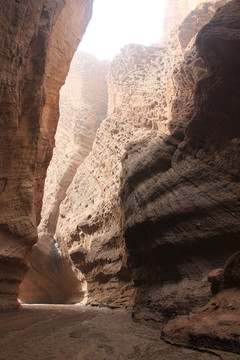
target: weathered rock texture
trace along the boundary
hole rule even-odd
[[[55,132],[59,113],[58,109],[59,91],[65,79],[72,56],[84,32],[91,15],[92,1],[85,0],[53,1],[36,0],[26,1],[8,1],[0,0],[0,6],[1,10],[0,19],[1,26],[0,31],[1,87],[0,85],[1,115],[0,186],[1,211],[0,216],[0,307],[12,307],[17,306],[18,287],[26,272],[29,254],[37,238],[36,227],[39,223],[44,182],[47,167],[51,158]]]
[[[60,93],[60,117],[55,138],[56,144],[51,162],[48,168],[42,210],[42,219],[38,229],[38,241],[30,258],[31,268],[20,287],[20,299],[25,302],[65,303],[78,302],[83,299],[84,291],[83,276],[71,263],[64,245],[60,248],[55,235],[60,203],[65,198],[67,189],[71,183],[78,167],[91,150],[96,131],[102,120],[106,117],[108,96],[106,78],[108,63],[100,62],[91,55],[78,52],[74,56],[66,82]]]
[[[60,215],[57,227],[57,234],[60,244],[66,244],[72,261],[85,277],[87,283],[89,303],[116,306],[134,306],[135,316],[164,321],[179,314],[185,314],[206,304],[211,295],[207,277],[210,271],[222,265],[230,255],[238,249],[239,229],[239,128],[237,116],[239,110],[238,47],[239,30],[238,26],[239,10],[237,1],[232,2],[217,13],[216,17],[195,38],[201,26],[208,22],[217,8],[229,1],[214,1],[208,4],[197,2],[197,7],[182,23],[177,37],[169,32],[168,39],[162,46],[146,47],[139,45],[128,45],[112,62],[109,74],[109,102],[108,115],[98,130],[92,151],[78,170],[60,208]],[[178,19],[184,19],[179,12]]]
[[[217,349],[228,351],[239,354],[240,352],[240,301],[240,252],[237,252],[227,261],[224,269],[221,269],[221,276],[219,269],[209,275],[209,280],[216,285],[218,282],[218,290],[214,289],[214,293],[219,291],[222,290],[212,298],[208,304],[195,314],[187,317],[181,317],[170,322],[164,329],[162,333],[162,337],[169,342],[172,343],[197,347],[213,347]]]
[[[129,146],[123,161],[123,187],[122,194],[124,210],[126,246],[131,254],[129,261],[134,271],[135,282],[138,286],[136,302],[137,307],[144,317],[148,316],[145,312],[156,312],[151,317],[159,319],[159,315],[166,318],[188,312],[205,303],[209,295],[209,287],[207,283],[207,275],[209,271],[222,266],[228,256],[239,248],[240,215],[239,160],[239,123],[237,119],[239,108],[239,71],[237,66],[239,55],[236,50],[239,46],[239,2],[234,1],[219,10],[213,20],[201,30],[197,37],[196,47],[186,53],[185,60],[174,78],[180,86],[179,93],[176,97],[172,111],[173,118],[170,127],[181,122],[185,128],[184,139],[181,143],[181,132],[177,128],[171,137],[165,137],[163,142],[144,141]],[[191,105],[191,89],[193,89],[193,101]],[[186,119],[180,119],[183,113]]]
[[[239,155],[240,141],[240,90],[239,85],[240,1],[168,1],[172,8],[167,20],[168,28],[165,42],[160,47],[128,46],[113,61],[109,74],[109,100],[108,115],[97,132],[91,153],[78,168],[59,210],[56,237],[63,251],[68,251],[71,260],[85,278],[89,304],[133,307],[135,316],[165,322],[174,317],[198,311],[212,297],[207,279],[208,273],[217,268],[222,268],[227,258],[239,249],[240,217]],[[21,247],[16,245],[16,235],[11,242],[8,234],[6,254],[12,251],[13,267],[6,269],[14,281],[1,282],[5,286],[12,283],[16,293],[16,274],[23,265],[21,277],[26,269],[23,260],[35,239],[35,200],[39,215],[40,201],[27,187],[43,177],[50,153],[46,150],[46,162],[41,157],[51,133],[47,116],[54,116],[43,107],[42,123],[35,118],[45,99],[38,86],[39,81],[45,91],[49,111],[58,112],[51,107],[57,96],[51,86],[54,76],[60,81],[55,68],[50,68],[53,51],[49,53],[46,76],[51,73],[51,80],[42,76],[41,66],[38,74],[29,59],[39,60],[33,40],[27,59],[19,59],[22,72],[8,79],[23,79],[21,101],[13,109],[22,111],[19,124],[11,127],[18,136],[15,154],[8,150],[11,142],[8,136],[3,149],[11,158],[13,166],[9,167],[10,159],[5,163],[9,172],[15,170],[11,178],[16,180],[16,166],[24,185],[9,182],[8,176],[1,177],[2,197],[7,196],[12,201],[3,203],[4,233],[18,234]],[[190,345],[223,348],[227,342],[227,350],[239,352],[239,321],[237,313],[239,309],[238,255],[234,256],[225,270],[208,276],[212,281],[219,282],[219,293],[199,312],[187,319],[179,318],[164,328],[164,337],[171,341]],[[55,203],[44,220],[48,238],[54,236],[59,203]],[[232,288],[224,287],[221,281],[223,275],[234,281]],[[31,215],[34,225],[31,233],[28,220]],[[5,103],[13,102],[14,96],[7,95]],[[213,18],[209,21],[216,8],[224,4]],[[5,106],[6,121],[11,118]],[[42,126],[35,129],[33,120]],[[25,234],[22,226],[27,218]],[[57,191],[64,196],[61,185]],[[36,145],[30,150],[31,140]],[[232,327],[234,332],[228,332],[227,327]],[[66,256],[66,265],[72,265]],[[52,39],[49,45],[57,46]],[[16,270],[17,259],[21,259]],[[174,13],[175,5],[179,10]],[[180,27],[177,35],[176,26]]]
[[[211,19],[214,10],[221,6],[225,5],[229,0],[165,0],[164,29],[163,27],[164,32],[163,41],[167,42],[172,40],[176,33],[180,32],[179,40],[182,45],[182,37],[181,32],[184,27],[189,42],[193,37],[200,29],[204,25]]]

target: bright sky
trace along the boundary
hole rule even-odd
[[[82,41],[79,46],[79,50],[90,53],[100,60],[111,60],[120,50],[124,45],[132,43],[147,45],[160,42],[162,30],[162,23],[164,8],[164,0],[94,0],[93,15]]]

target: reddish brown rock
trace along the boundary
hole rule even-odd
[[[181,317],[170,322],[164,329],[162,335],[164,339],[172,343],[190,346],[206,348],[212,348],[240,354],[240,316],[239,318],[240,307],[239,294],[240,296],[239,282],[240,252],[236,252],[226,263],[224,269],[218,269],[214,271],[209,275],[209,279],[214,289],[218,288],[219,293],[212,298],[207,304],[194,315],[184,318]]]
[[[240,326],[239,328],[240,320],[239,314],[240,306],[240,292],[239,288],[234,288],[230,289],[226,289],[213,297],[209,303],[205,306],[196,314],[191,316],[190,319],[188,317],[182,318],[180,317],[170,322],[164,329],[161,336],[167,341],[173,344],[204,348],[213,348],[239,354],[240,352]]]
[[[208,21],[217,2],[193,9],[200,1],[181,1],[169,1],[172,10],[181,4],[176,14],[168,13],[169,35],[163,46],[146,47],[135,45],[126,46],[112,64],[109,77],[110,97],[108,115],[99,128],[91,152],[76,172],[71,170],[67,192],[62,180],[56,192],[64,199],[58,211],[59,202],[55,201],[44,219],[47,231],[42,234],[42,242],[33,254],[33,261],[43,273],[37,277],[36,297],[49,301],[75,301],[80,299],[85,285],[89,304],[134,307],[135,316],[166,322],[170,318],[198,310],[211,296],[207,276],[211,270],[222,267],[227,257],[239,249],[240,216],[239,159],[239,10],[239,1],[233,1],[218,11],[214,19],[199,32],[195,41],[194,37],[204,23]],[[11,7],[3,5],[3,24],[10,19],[11,29],[2,46],[3,85],[1,89],[3,101],[3,145],[0,157],[4,168],[0,182],[2,204],[1,223],[1,304],[15,305],[18,285],[25,273],[28,256],[36,237],[36,226],[39,221],[43,183],[52,148],[58,110],[58,91],[64,79],[75,44],[69,45],[65,37],[70,32],[61,30],[75,23],[74,4],[78,2],[71,0],[58,11],[47,3],[42,12],[43,1],[31,9],[20,2]],[[190,323],[178,319],[163,330],[165,338],[176,343],[221,348],[237,352],[239,347],[239,288],[227,288],[216,295],[204,309],[189,319]],[[238,278],[238,254],[227,267],[228,281]],[[65,259],[60,260],[59,249],[48,240],[56,234]],[[61,273],[63,281],[74,280],[59,291],[57,285]],[[43,268],[53,269],[49,280],[44,273]],[[194,11],[182,23],[183,17],[188,14],[189,8]],[[62,57],[66,52],[69,56],[65,64]],[[19,48],[12,52],[9,42]],[[178,38],[176,30],[182,21]],[[69,287],[76,290],[66,295]],[[21,14],[25,16],[24,21],[20,21]],[[22,33],[20,26],[27,27]],[[72,269],[73,262],[77,270]]]
[[[200,307],[211,297],[207,276],[210,270],[221,266],[229,255],[236,250],[239,225],[237,218],[232,215],[233,209],[238,209],[238,188],[230,173],[224,173],[213,158],[215,153],[205,149],[205,144],[198,147],[190,135],[184,140],[186,127],[190,130],[197,109],[198,88],[205,78],[211,77],[205,57],[197,46],[190,46],[183,57],[176,35],[167,46],[146,47],[139,45],[127,45],[111,64],[109,76],[109,103],[108,116],[98,130],[92,151],[78,170],[60,208],[60,215],[57,227],[57,234],[60,244],[66,244],[73,263],[84,274],[88,289],[88,301],[95,304],[117,306],[135,306],[135,311],[141,310],[143,317],[165,320],[180,313],[186,313],[191,309]],[[201,11],[195,13],[195,20],[204,15]],[[226,251],[225,244],[227,238],[229,243]],[[219,202],[219,192],[222,196]]]
[[[133,277],[137,289],[136,310],[141,313],[141,317],[165,320],[170,317],[196,309],[205,304],[210,295],[206,278],[210,270],[223,265],[229,255],[239,248],[239,200],[240,190],[238,180],[239,174],[238,145],[239,141],[237,115],[239,110],[239,77],[236,64],[239,60],[236,50],[239,40],[239,3],[233,2],[218,11],[216,16],[198,35],[196,45],[193,49],[191,61],[187,58],[180,68],[178,84],[182,84],[182,90],[175,98],[176,106],[172,108],[173,124],[179,126],[179,120],[173,117],[184,115],[180,122],[183,127],[187,127],[187,136],[183,143],[179,130],[171,137],[155,143],[148,140],[130,144],[123,160],[122,185],[122,193],[126,246],[130,254],[129,263],[133,270]],[[197,75],[198,63],[204,71]],[[196,77],[188,76],[194,71]],[[234,55],[226,58],[225,53]],[[226,91],[227,87],[231,95]]]
[[[202,81],[197,89],[195,97],[196,113],[189,125],[188,134],[194,138],[197,149],[201,146],[197,140],[201,140],[204,156],[207,160],[207,141],[210,145],[211,153],[211,167],[217,166],[232,185],[232,197],[227,200],[226,191],[219,191],[219,203],[224,211],[223,221],[219,222],[221,233],[229,233],[221,247],[227,251],[233,238],[237,238],[236,249],[239,249],[238,241],[239,237],[239,157],[235,155],[239,145],[239,123],[237,119],[239,108],[240,89],[239,84],[240,73],[236,65],[240,59],[236,51],[240,43],[240,23],[239,19],[240,5],[239,1],[233,1],[218,11],[211,22],[200,31],[197,40],[197,45],[207,64],[209,76]],[[240,260],[239,251],[228,259],[223,270],[217,270],[209,275],[209,279],[213,285],[217,285],[217,294],[197,313],[186,318],[179,318],[170,322],[163,330],[163,337],[172,343],[198,347],[205,347],[217,349],[222,349],[239,354],[240,325],[239,312],[240,308],[239,297],[239,266]],[[229,223],[225,222],[230,214]],[[221,245],[218,243],[215,248]]]
[[[217,9],[225,4],[229,1],[223,0],[217,0],[215,1],[201,1],[199,5],[188,14],[181,24],[178,30],[178,35],[180,44],[183,50],[187,47],[190,42],[203,26],[209,22],[214,15]]]
[[[12,2],[1,1],[0,29],[1,87],[0,91],[1,105],[1,118],[0,122],[1,130],[0,168],[1,180],[0,247],[1,272],[0,285],[0,307],[13,307],[17,306],[18,287],[26,272],[29,254],[37,238],[36,226],[39,224],[44,181],[47,167],[51,158],[55,132],[59,113],[58,112],[59,90],[64,82],[72,56],[91,16],[91,9],[92,1],[80,0],[71,0],[67,2],[60,0],[54,2],[33,0],[29,2],[18,1]]]
[[[203,25],[205,25],[212,17],[216,9],[226,4],[229,0],[165,0],[164,28],[164,32],[163,41],[168,41],[174,37],[179,32],[179,36],[180,44],[185,48],[192,38],[196,35]]]
[[[66,195],[67,190],[79,166],[91,150],[96,131],[101,122],[106,117],[108,93],[107,95],[106,75],[109,65],[105,62],[100,62],[91,55],[77,52],[74,57],[65,84],[61,89],[60,102],[60,117],[55,138],[56,144],[51,162],[48,168],[42,210],[42,219],[38,229],[38,241],[30,258],[31,267],[20,287],[19,297],[23,302],[67,303],[78,302],[83,299],[85,291],[84,279],[82,275],[72,264],[64,245],[60,249],[56,235],[56,226],[58,219],[60,203]]]
[[[227,287],[236,286],[240,286],[240,252],[237,252],[227,261],[224,268],[223,277],[224,286]]]
[[[213,294],[218,293],[221,288],[222,283],[223,279],[223,274],[224,270],[222,269],[216,269],[212,271],[208,274],[208,280],[211,284],[211,290]]]
[[[168,110],[164,100],[164,90],[166,86],[164,78],[158,78],[161,69],[157,68],[162,60],[162,66],[170,57],[170,52],[160,47],[146,47],[139,45],[129,45],[124,48],[111,64],[108,78],[109,90],[109,97],[108,116],[102,123],[96,135],[92,151],[78,170],[68,190],[67,195],[60,207],[60,214],[57,227],[57,236],[61,245],[67,247],[71,258],[76,267],[84,274],[87,283],[89,303],[113,306],[124,306],[131,307],[134,302],[134,290],[131,271],[128,267],[128,254],[125,248],[125,241],[122,235],[122,210],[119,196],[120,186],[121,159],[125,152],[127,144],[134,140],[139,140],[144,137],[158,139],[162,138],[162,132],[155,131],[161,127],[167,131],[167,118],[163,116]]]

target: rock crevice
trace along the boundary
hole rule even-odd
[[[44,182],[47,168],[51,157],[58,116],[59,91],[65,79],[72,56],[91,16],[91,1],[79,0],[71,0],[67,2],[59,0],[53,3],[48,1],[14,2],[7,2],[2,0],[0,4],[1,40],[0,48],[1,68],[1,87],[0,91],[1,105],[1,131],[0,172],[2,177],[7,179],[1,197],[0,230],[0,255],[2,268],[0,287],[0,306],[9,308],[18,306],[17,299],[18,287],[23,278],[31,249],[37,238],[36,226],[39,224]]]

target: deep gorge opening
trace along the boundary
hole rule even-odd
[[[73,304],[83,300],[91,305],[115,308],[128,308],[136,319],[157,322],[163,330],[162,335],[165,340],[179,344],[208,347],[238,353],[238,341],[232,343],[232,332],[238,336],[238,293],[239,279],[238,272],[239,254],[231,255],[239,250],[239,109],[239,54],[237,50],[239,43],[239,1],[194,2],[188,6],[184,1],[174,4],[169,0],[169,13],[165,26],[169,27],[162,45],[145,46],[132,44],[124,48],[111,64],[98,62],[89,55],[81,54],[75,65],[84,81],[73,84],[63,105],[68,117],[75,121],[63,123],[62,133],[56,141],[56,151],[65,155],[55,163],[48,181],[57,191],[57,202],[53,201],[53,191],[46,195],[47,214],[39,228],[39,241],[31,256],[31,269],[21,286],[21,292],[32,302]],[[61,10],[52,36],[48,39],[46,10],[50,14],[53,9],[45,9],[41,16],[41,49],[35,47],[36,35],[31,43],[30,50],[25,57],[30,62],[14,62],[19,80],[22,73],[27,79],[25,86],[21,83],[23,104],[20,95],[14,117],[18,113],[18,121],[9,127],[16,130],[18,153],[15,162],[3,169],[3,214],[1,218],[1,257],[2,279],[1,304],[3,308],[16,303],[16,289],[23,278],[30,249],[36,238],[34,218],[35,209],[41,206],[41,183],[53,144],[52,138],[57,120],[57,108],[53,103],[59,96],[54,84],[51,91],[51,76],[58,78],[58,71],[54,67],[63,61],[58,52],[54,63],[52,55],[59,45],[56,41],[57,31],[67,18]],[[43,81],[35,73],[37,61],[48,74],[43,82],[47,89],[46,96],[38,90],[34,107],[30,79],[33,75],[34,89]],[[44,45],[49,51],[50,65],[43,66],[42,60]],[[81,105],[74,99],[73,92],[82,92]],[[10,131],[5,140],[6,147],[11,155]],[[32,120],[36,121],[42,112],[40,126],[35,129]],[[80,106],[82,112],[72,116],[70,111]],[[191,314],[190,323],[179,317]],[[33,111],[45,101],[47,105],[41,110]],[[28,151],[24,160],[24,151],[33,145],[34,152]],[[15,119],[11,113],[6,112],[6,119]],[[84,82],[86,73],[90,74],[90,82]],[[7,134],[8,126],[4,126],[2,138]],[[108,95],[105,75],[108,68]],[[28,143],[35,133],[38,140]],[[220,321],[227,316],[226,328]],[[63,168],[61,180],[55,178]],[[208,330],[204,324],[206,319],[211,325]],[[216,333],[215,338],[211,337],[210,329]],[[87,156],[84,162],[79,167],[82,157]],[[55,125],[50,129],[50,117]],[[91,128],[85,121],[91,118]],[[219,321],[213,316],[216,309]],[[192,330],[195,335],[193,339],[189,338]],[[92,101],[94,88],[96,101]],[[59,83],[65,80],[63,73]],[[7,219],[8,209],[12,211]],[[9,100],[7,91],[4,96]],[[72,10],[68,8],[68,17]]]

